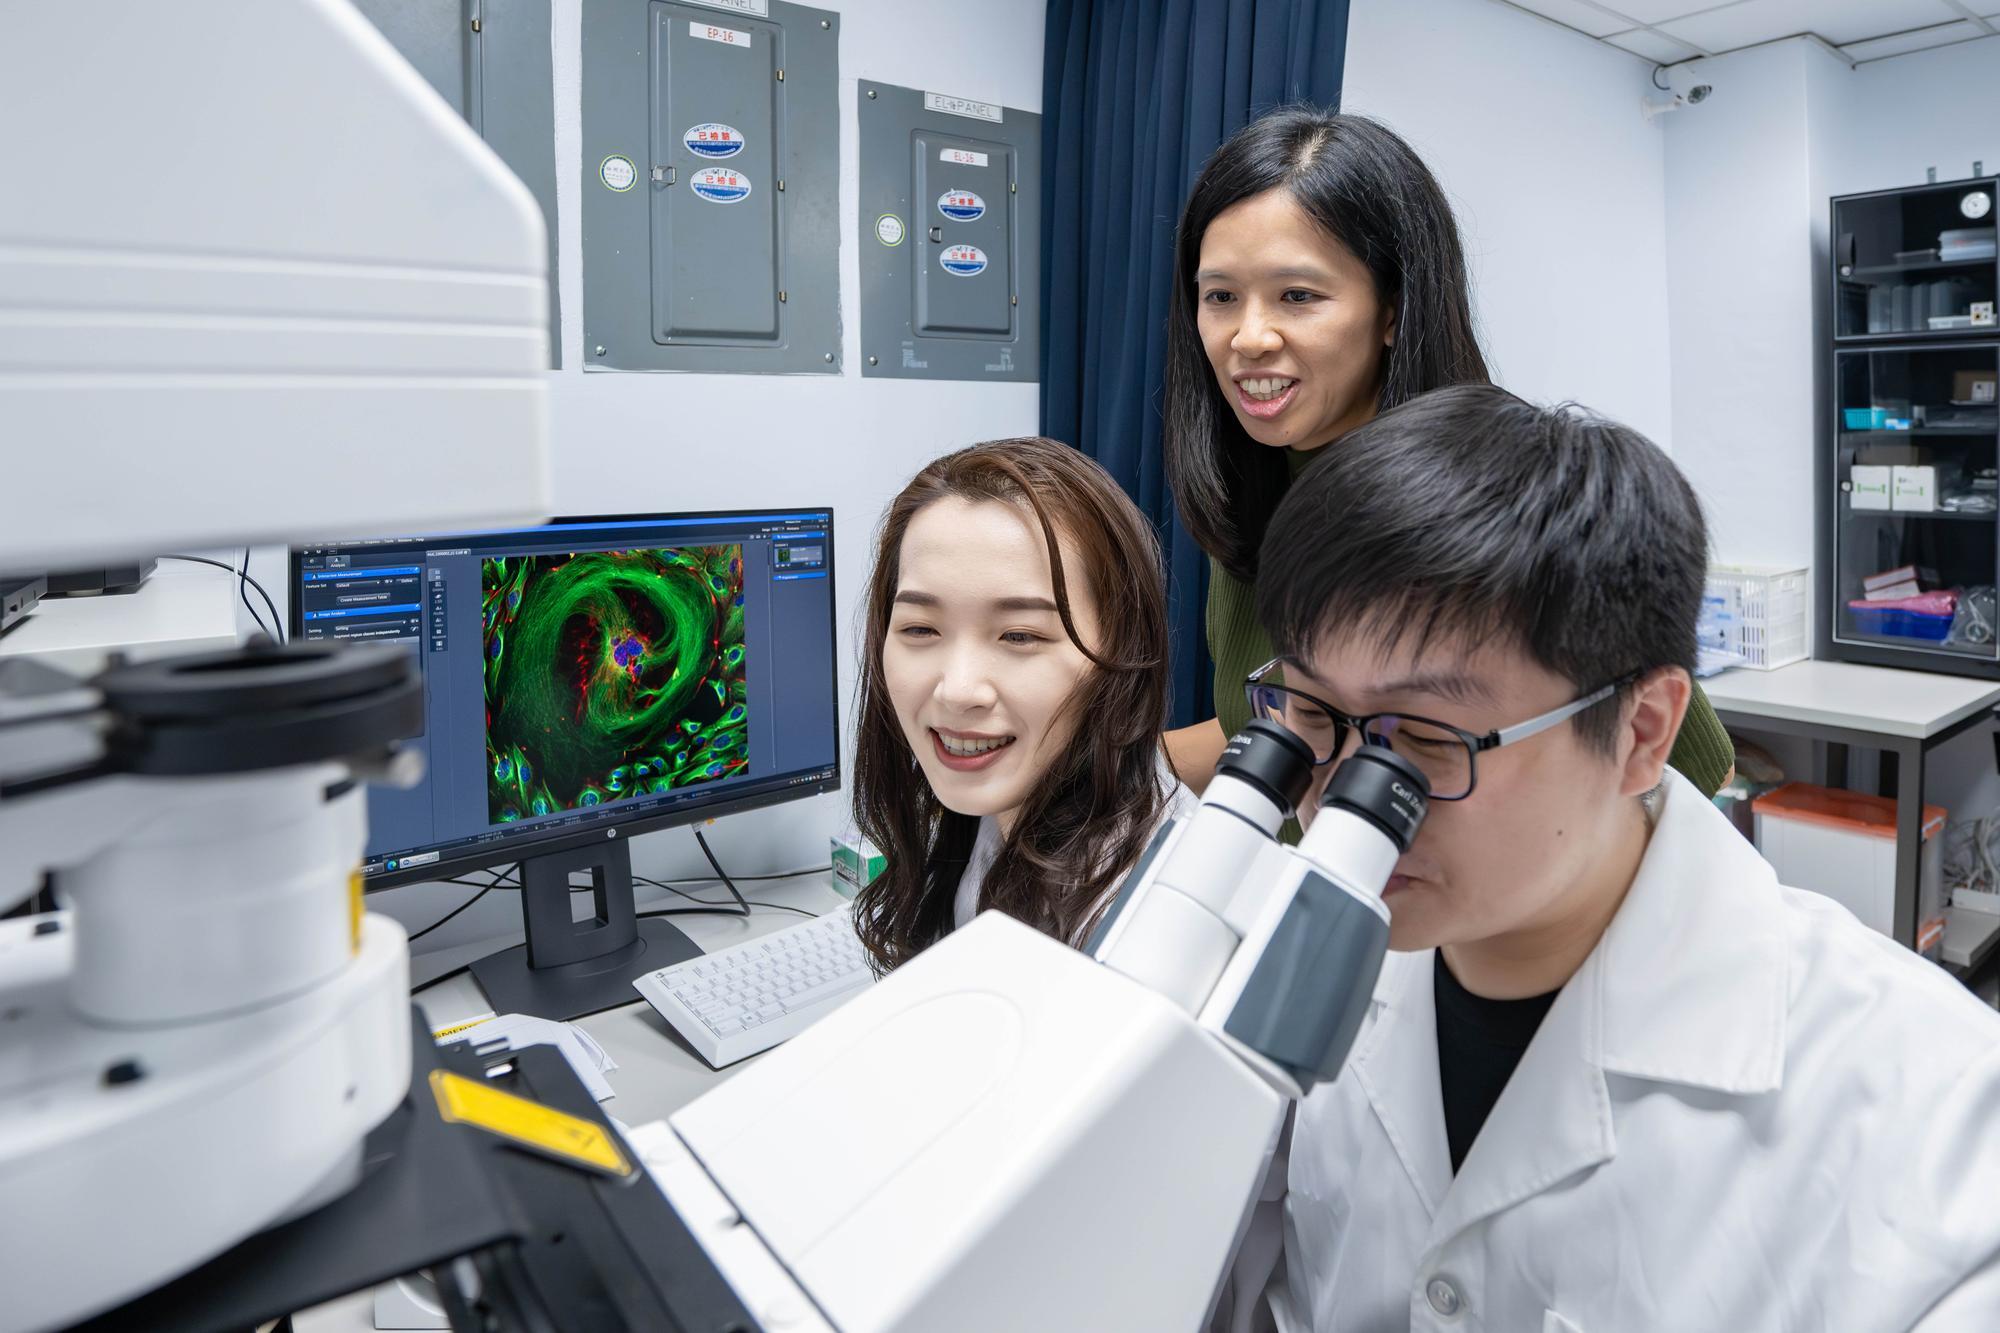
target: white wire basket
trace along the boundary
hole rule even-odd
[[[1808,618],[1810,570],[1747,564],[1713,564],[1708,573],[1699,631],[1701,646],[1740,657],[1742,666],[1766,671],[1809,658]]]

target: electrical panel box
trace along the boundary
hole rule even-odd
[[[582,16],[584,351],[586,368],[712,372],[839,373],[840,366],[838,283],[838,17],[829,12],[768,0],[585,0]]]
[[[560,367],[561,335],[559,295],[550,0],[355,0],[356,7],[473,127],[529,189],[540,208],[547,228],[551,365]]]
[[[959,97],[861,80],[857,85],[860,158],[863,375],[880,377],[1033,382],[1038,378],[1040,116]]]

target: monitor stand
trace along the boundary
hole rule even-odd
[[[520,864],[526,943],[474,961],[469,968],[497,1013],[521,1013],[564,1022],[641,999],[631,983],[641,975],[699,956],[703,951],[669,921],[635,916],[629,846],[623,839],[524,859]],[[594,913],[580,922],[572,920],[570,875],[583,869],[591,872]]]

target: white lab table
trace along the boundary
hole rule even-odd
[[[1766,672],[1736,668],[1699,682],[1726,728],[1803,737],[1829,744],[1830,782],[1844,786],[1848,745],[1882,751],[1895,779],[1896,818],[1895,939],[1910,946],[1915,940],[1926,758],[1937,746],[1992,718],[2000,707],[2000,682],[1908,670],[1809,660]],[[1977,916],[1947,933],[1947,962],[1966,972],[1977,967],[1992,950],[1996,939],[1973,929]]]
[[[42,600],[26,618],[0,635],[0,656],[29,655],[56,667],[89,676],[101,669],[114,649],[137,661],[178,653],[234,648],[239,641],[235,609],[238,581],[230,572],[197,563],[163,560],[135,592]]]

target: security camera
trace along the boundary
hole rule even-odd
[[[1693,101],[1701,100],[1688,94],[1676,94],[1669,99],[1655,99],[1642,97],[1641,102],[1642,113],[1646,121],[1651,122],[1660,116],[1688,105]]]
[[[1697,60],[1654,69],[1653,86],[1672,96],[1660,98],[1642,98],[1642,113],[1649,122],[1668,112],[1706,101],[1714,92],[1713,84],[1700,80],[1701,66],[1706,62]]]
[[[1656,68],[1653,73],[1652,82],[1657,89],[1686,97],[1690,103],[1702,101],[1712,90],[1708,68],[1713,62],[1706,58],[1695,58]]]

